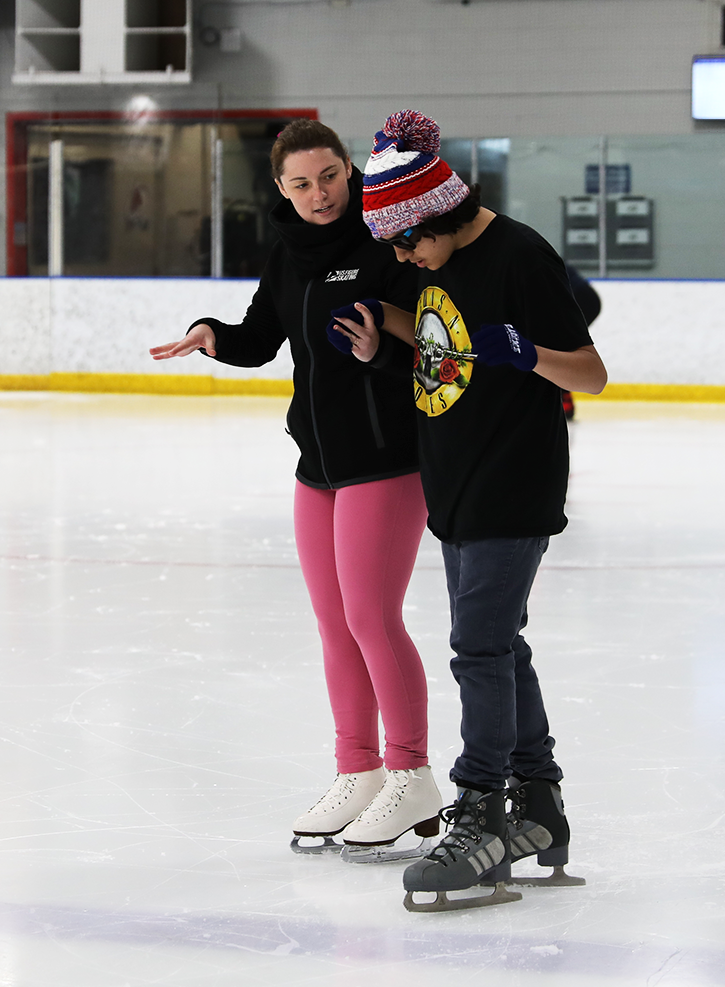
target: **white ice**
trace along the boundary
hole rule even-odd
[[[0,654],[2,659],[0,737],[0,987],[272,987],[276,985],[423,987],[446,984],[504,987],[703,987],[725,984],[725,516],[725,406],[581,403],[572,431],[573,463],[567,532],[554,539],[534,589],[529,631],[561,763],[572,839],[570,871],[587,879],[585,888],[525,889],[518,904],[440,915],[411,915],[402,908],[401,864],[355,866],[333,857],[300,857],[289,852],[290,824],[334,779],[332,726],[322,678],[320,648],[294,549],[291,516],[295,448],[284,430],[285,402],[276,399],[0,394]],[[438,545],[425,537],[405,611],[430,676],[431,762],[445,797],[454,795],[446,774],[459,747],[457,694],[447,666],[447,604]]]

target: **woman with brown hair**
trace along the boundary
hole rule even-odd
[[[418,472],[415,409],[410,390],[411,350],[405,343],[384,332],[375,359],[363,364],[340,353],[340,335],[332,328],[330,312],[362,322],[366,307],[355,300],[368,299],[373,317],[381,318],[380,300],[412,312],[415,306],[415,276],[394,259],[389,248],[373,239],[362,217],[362,179],[335,132],[318,121],[299,119],[279,133],[271,153],[272,171],[282,197],[269,216],[279,236],[243,322],[233,326],[209,317],[195,321],[184,340],[151,349],[154,360],[182,356],[198,350],[225,364],[259,367],[273,359],[285,339],[289,339],[294,365],[294,395],[287,418],[288,430],[300,448],[294,510],[298,554],[321,634],[326,679],[336,728],[337,778],[324,796],[294,822],[292,848],[305,853],[340,847],[332,837],[340,833],[348,860],[388,859],[406,853],[389,846],[411,828],[424,840],[437,834],[441,798],[427,762],[427,690],[420,657],[402,621],[402,605],[427,515]],[[381,756],[378,738],[379,713],[385,729],[385,747]],[[302,837],[322,837],[322,845],[301,845]]]

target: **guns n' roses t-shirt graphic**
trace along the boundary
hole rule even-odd
[[[441,415],[457,401],[470,382],[473,370],[473,360],[470,340],[465,324],[459,311],[446,292],[434,285],[423,289],[418,302],[416,317],[416,346],[414,358],[414,385],[416,406],[430,417]]]

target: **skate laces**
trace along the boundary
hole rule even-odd
[[[385,815],[396,809],[404,800],[405,790],[409,784],[411,772],[404,770],[390,770],[382,787],[361,814],[368,818],[380,814]]]
[[[526,794],[518,788],[514,789],[508,789],[505,794],[506,799],[511,800],[511,809],[506,815],[507,822],[515,826],[516,829],[521,829],[524,825],[526,810]]]
[[[485,815],[485,801],[481,807],[478,802],[470,800],[459,800],[451,805],[441,809],[438,814],[449,831],[440,843],[428,854],[428,858],[446,864],[449,857],[452,862],[456,861],[456,852],[463,853],[468,852],[470,842],[477,844],[481,842],[481,834],[486,822]]]
[[[354,774],[338,774],[330,789],[315,803],[309,811],[312,811],[344,802],[354,792],[356,775]]]

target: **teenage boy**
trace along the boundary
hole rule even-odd
[[[371,302],[334,313],[332,337],[364,361],[388,359],[389,347],[379,345],[381,327],[414,343],[414,397],[418,408],[421,470],[432,532],[441,540],[451,606],[452,671],[461,691],[463,749],[450,774],[459,791],[456,803],[441,813],[450,830],[433,852],[405,869],[406,906],[414,911],[495,903],[520,897],[503,890],[514,861],[536,853],[540,865],[555,867],[553,876],[538,883],[584,883],[563,873],[570,838],[559,785],[563,773],[553,757],[553,743],[529,646],[523,638],[530,589],[550,536],[562,531],[567,522],[563,511],[569,467],[567,430],[560,389],[600,393],[607,376],[571,291],[564,264],[551,246],[532,229],[481,206],[477,187],[470,189],[437,154],[441,142],[437,123],[419,113],[405,110],[390,117],[377,135],[364,177],[363,215],[375,238],[388,242],[400,261],[420,268],[419,299],[415,319],[389,305]],[[481,885],[498,885],[492,896],[449,900],[445,892]],[[434,904],[415,902],[413,892],[436,891]],[[507,824],[506,799],[512,803]]]

